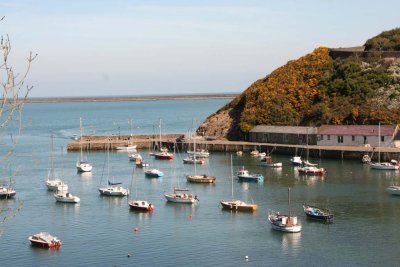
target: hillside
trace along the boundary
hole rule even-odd
[[[400,29],[390,30],[366,41],[365,49],[374,53],[366,53],[365,57],[354,56],[332,59],[329,54],[330,50],[325,47],[319,47],[312,52],[296,60],[292,60],[265,77],[256,81],[239,96],[206,119],[198,130],[209,136],[215,136],[232,140],[244,139],[246,134],[256,125],[285,125],[318,126],[324,124],[376,124],[380,122],[386,124],[396,124],[400,122],[400,58],[382,58],[384,50],[398,51],[400,47]],[[385,43],[386,46],[376,47],[376,43]]]

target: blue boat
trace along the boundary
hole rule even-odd
[[[323,209],[312,206],[311,206],[304,204],[303,205],[303,209],[306,215],[310,218],[324,221],[328,223],[332,223],[334,218],[334,215],[327,210],[323,210]]]
[[[243,167],[242,167],[238,173],[237,174],[239,181],[252,182],[263,182],[264,180],[264,179],[263,175],[259,174],[254,174],[248,173],[250,172]]]

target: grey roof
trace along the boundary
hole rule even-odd
[[[261,125],[257,125],[249,132],[254,133],[274,133],[295,134],[305,134],[303,135],[310,134],[317,134],[319,130],[315,127],[294,126],[279,126]]]

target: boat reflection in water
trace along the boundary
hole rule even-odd
[[[301,244],[301,232],[297,232],[297,233],[286,234],[280,235],[281,237],[281,242],[282,250],[291,255],[296,255],[300,252]]]

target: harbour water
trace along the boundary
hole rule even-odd
[[[197,166],[197,173],[208,173],[217,176],[216,185],[188,184],[184,175],[195,171],[192,165],[184,165],[181,160],[187,155],[178,151],[174,161],[162,161],[151,158],[145,150],[140,152],[147,162],[164,172],[164,177],[156,179],[145,178],[143,170],[134,168],[126,153],[110,153],[110,175],[131,189],[131,196],[123,198],[101,197],[97,189],[106,182],[106,154],[102,152],[90,153],[88,156],[94,167],[92,174],[78,174],[74,165],[80,153],[66,153],[65,147],[73,134],[79,134],[79,117],[83,118],[85,133],[108,134],[128,134],[130,130],[128,120],[133,119],[135,135],[158,133],[159,118],[163,122],[162,131],[168,133],[186,133],[191,129],[193,120],[201,121],[230,100],[226,99],[206,100],[185,100],[85,103],[46,103],[26,104],[24,108],[24,128],[16,150],[2,171],[3,178],[10,172],[18,173],[12,180],[18,196],[13,200],[0,200],[2,212],[0,219],[24,204],[16,216],[0,225],[0,250],[1,266],[184,266],[289,266],[396,266],[399,260],[400,242],[400,198],[388,195],[384,190],[388,185],[400,183],[399,172],[371,170],[359,161],[320,159],[311,159],[329,171],[324,177],[299,176],[286,155],[273,155],[275,160],[283,162],[283,168],[274,170],[260,165],[260,160],[249,155],[233,156],[233,170],[237,170],[242,166],[265,177],[264,183],[240,183],[235,177],[233,181],[234,198],[259,204],[256,213],[239,213],[221,210],[220,200],[231,200],[230,153],[212,153],[204,166]],[[46,189],[45,184],[49,163],[51,131],[54,135],[54,164],[62,174],[72,193],[81,198],[81,204],[56,204],[52,193]],[[266,217],[268,210],[288,212],[287,187],[291,187],[291,211],[296,214],[303,225],[303,231],[294,235],[272,231]],[[191,205],[166,203],[164,192],[170,192],[175,184],[190,188],[200,199],[199,204]],[[41,231],[47,231],[60,238],[64,242],[59,250],[48,250],[31,247],[27,236]],[[335,215],[335,222],[329,225],[308,220],[302,210],[302,203],[316,204],[330,209]],[[130,211],[126,201],[136,196],[154,203],[154,213],[138,213]]]

